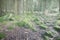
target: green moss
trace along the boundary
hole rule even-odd
[[[10,26],[6,29],[11,30],[15,28],[12,26]]]
[[[0,34],[0,39],[7,37],[6,36],[6,34],[2,32]]]

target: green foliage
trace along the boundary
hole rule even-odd
[[[26,23],[23,21],[19,21],[21,22],[16,22],[16,25],[20,26],[18,27],[22,27],[26,26]]]
[[[39,28],[40,27],[44,29],[47,29],[49,27],[44,24],[40,24]]]
[[[7,37],[5,36],[7,35],[2,32],[0,32],[0,39],[1,40],[1,39]]]
[[[60,36],[56,37],[55,36],[55,40],[60,40]]]
[[[50,31],[46,31],[48,32],[45,32],[44,36],[47,36],[51,38],[53,37],[54,33]]]
[[[22,18],[24,20],[19,21],[16,23],[19,27],[23,27],[28,28],[34,31],[35,31],[35,29],[31,20],[33,19],[32,16],[28,15],[30,16],[26,15]],[[28,16],[28,17],[27,18],[27,16]]]
[[[58,2],[56,0],[55,1],[54,0],[32,0],[32,1],[30,0],[31,1],[31,4],[29,3],[29,1],[26,1],[23,3],[25,7],[23,8],[24,10],[23,10],[25,12],[25,11],[29,11],[31,13],[22,13],[22,15],[13,15],[13,14],[7,12],[7,14],[5,15],[4,14],[0,14],[5,16],[0,17],[0,22],[5,24],[5,22],[10,21],[14,22],[14,23],[16,23],[16,24],[18,27],[25,27],[25,28],[29,28],[29,29],[36,31],[35,26],[38,25],[41,29],[47,29],[49,27],[45,25],[44,22],[41,21],[40,18],[46,19],[44,20],[45,22],[53,20],[55,15],[52,15],[52,14],[57,13],[59,11],[56,9],[58,7],[56,4],[58,4]],[[47,31],[44,35],[44,36],[46,40],[49,40],[49,37],[53,37],[53,33],[51,31]],[[58,26],[56,26],[54,28],[57,31],[60,31],[60,18],[59,17],[56,23]],[[3,11],[9,11],[9,10],[6,10],[4,8],[7,8],[4,6],[5,5],[4,3],[6,3],[4,2],[3,4],[4,4],[4,5],[1,5],[2,9],[3,9]],[[6,29],[11,30],[13,29],[13,26],[11,26]],[[30,11],[33,11],[36,12],[36,14],[35,13],[34,14],[31,12]],[[10,7],[8,7],[8,9],[10,9]],[[18,11],[22,11],[22,10],[18,10]],[[20,14],[19,12],[15,14],[18,14],[19,13]],[[14,6],[11,6],[11,7],[14,7]],[[25,9],[27,7],[27,10]],[[14,10],[11,10],[11,11],[14,11]],[[59,40],[59,39],[56,39],[56,40]],[[10,6],[11,4],[9,3]],[[9,2],[7,1],[7,3]],[[32,1],[34,1],[33,3]],[[25,2],[27,2],[27,3],[25,3]],[[26,6],[25,4],[27,4]],[[4,6],[4,8],[2,6]],[[48,16],[51,15],[51,16]],[[0,3],[0,4],[2,4]],[[51,4],[51,3],[53,3]],[[8,4],[6,6],[7,6]],[[40,14],[40,13],[42,13]],[[33,22],[33,21],[35,21]],[[0,29],[2,29],[0,28]],[[56,2],[55,1],[56,1]],[[48,3],[49,2],[49,3]],[[13,3],[14,4],[14,3]],[[25,4],[24,3],[25,3]],[[37,5],[38,4],[38,5]],[[27,5],[28,5],[28,6]],[[32,6],[33,6],[33,7]],[[32,8],[31,7],[32,7]],[[13,8],[14,9],[14,8]],[[31,8],[31,9],[30,8]],[[59,8],[58,8],[59,9]],[[1,11],[1,10],[0,10]],[[38,13],[37,13],[38,12]],[[51,13],[51,14],[50,14]],[[46,14],[47,14],[47,15]],[[53,19],[52,19],[53,18]],[[9,25],[8,26],[9,26]],[[45,30],[46,31],[46,30]]]
[[[0,25],[0,30],[2,30],[2,27]]]
[[[57,19],[60,20],[60,17]]]
[[[10,26],[6,29],[11,30],[15,28],[12,26]]]
[[[19,27],[25,27],[25,28],[29,28],[29,29],[34,30],[36,31],[36,29],[35,29],[35,24],[37,25],[39,25],[40,28],[45,29],[48,28],[40,19],[38,19],[38,17],[36,17],[33,13],[24,13],[23,15],[14,15],[14,14],[7,14],[0,18],[1,20],[0,20],[1,22],[5,22],[6,21],[7,22],[7,21],[11,21],[14,22],[15,24],[18,25]],[[12,29],[12,27],[7,28],[10,30],[10,29]],[[34,23],[36,23],[34,24]],[[34,21],[34,22],[33,22]]]
[[[16,25],[20,26],[18,27],[23,27],[28,28],[34,31],[36,31],[33,26],[30,22],[22,21],[18,22],[16,22]]]
[[[58,32],[60,32],[60,14],[58,14],[57,17],[56,24],[55,22],[54,29]]]
[[[34,21],[38,26],[39,24],[39,27],[43,29],[47,29],[48,27],[41,21],[37,18],[35,18]]]
[[[39,19],[37,18],[35,18],[34,21],[39,21]]]
[[[6,22],[6,20],[9,21],[13,21],[14,20],[13,17],[15,15],[11,14],[7,14],[3,17]]]
[[[60,40],[60,38],[55,39],[58,40]]]
[[[58,25],[60,25],[60,20],[57,20],[56,23]]]
[[[56,25],[54,28],[55,30],[59,32],[60,30],[60,26]]]
[[[7,14],[1,17],[0,18],[0,22],[8,21],[12,21],[15,20],[11,17],[13,17],[13,14]]]
[[[0,17],[0,22],[3,22],[4,21],[3,17]]]
[[[44,40],[49,40],[49,37],[47,36],[43,36]]]

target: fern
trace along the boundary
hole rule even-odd
[[[52,38],[54,33],[50,31],[46,31],[44,35],[49,37]]]
[[[56,31],[60,32],[60,26],[56,25],[54,28]]]

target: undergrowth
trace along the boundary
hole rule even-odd
[[[6,37],[6,34],[2,32],[0,32],[0,40]]]
[[[8,14],[4,16],[0,17],[0,23],[12,22],[11,21],[16,25],[14,26],[22,27],[26,28],[31,29],[31,30],[36,32],[37,31],[35,27],[35,24],[39,26],[39,28],[44,29],[44,30],[48,29],[48,26],[46,24],[45,25],[43,21],[41,21],[41,19],[37,17],[37,16],[32,13],[25,13],[22,15],[20,15]],[[42,37],[46,40],[49,40],[49,38],[52,38],[54,34],[54,33],[50,31],[46,31],[43,35],[45,35]],[[56,24],[53,28],[55,29],[53,30],[60,31],[60,20],[59,18],[57,22],[56,20]],[[10,26],[6,29],[10,30],[14,29],[13,26]],[[5,37],[2,33],[3,37],[2,35],[0,38]]]

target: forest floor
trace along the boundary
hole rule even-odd
[[[0,30],[0,32],[2,32],[6,34],[6,37],[1,40],[42,40],[40,33],[41,32],[33,32],[32,30],[24,28],[24,27],[21,28],[17,26],[15,27],[13,28],[15,29],[9,30],[8,31],[8,26],[13,24],[11,23],[6,24],[8,25],[0,24],[0,26],[2,26]]]
[[[55,23],[53,21],[55,20],[53,18],[51,18],[52,20],[50,20],[50,22],[47,22],[45,24],[41,24],[40,21],[42,19],[38,18],[40,16],[39,14],[38,15],[35,15],[35,16],[34,15],[32,16],[31,14],[27,14],[27,15],[25,15],[25,17],[23,16],[23,20],[22,23],[20,22],[21,19],[19,19],[20,18],[20,16],[14,16],[14,18],[16,17],[16,18],[19,18],[17,20],[19,19],[19,20],[17,24],[18,26],[16,26],[16,24],[13,23],[17,21],[15,19],[13,21],[9,21],[9,20],[11,20],[11,19],[9,19],[10,16],[4,16],[4,18],[7,17],[8,21],[5,21],[4,22],[0,19],[2,22],[0,23],[0,40],[60,40],[60,26],[58,27],[57,26],[55,27]],[[28,26],[31,26],[33,24],[34,26],[30,27],[31,29],[25,27],[21,27],[21,26],[24,26],[24,25],[26,26],[26,25],[29,24]],[[34,29],[35,27],[36,31],[31,30],[31,29]],[[32,19],[34,19],[34,21],[31,21]],[[3,37],[4,36],[4,34],[6,35],[4,38]],[[1,35],[1,33],[5,33]],[[25,25],[25,23],[28,23]],[[58,39],[56,39],[57,37]],[[60,22],[59,25],[60,25]],[[33,22],[31,23],[31,22]],[[45,25],[46,24],[46,26]],[[57,30],[59,30],[57,31]],[[38,15],[39,15],[39,16]],[[34,16],[34,17],[33,16]],[[13,18],[13,17],[12,17]],[[36,18],[37,17],[37,18]],[[50,19],[50,18],[49,18]],[[53,20],[53,21],[52,21]],[[31,22],[30,21],[31,21]],[[55,28],[55,29],[54,28]],[[58,37],[59,37],[59,38]],[[2,38],[3,38],[3,39]]]
[[[3,26],[0,28],[0,32],[2,32],[6,34],[6,37],[1,40],[44,40],[44,38],[42,36],[44,34],[45,30],[42,29],[39,29],[39,31],[36,32],[33,32],[32,30],[29,29],[26,29],[26,28],[22,27],[21,28],[17,26],[15,26],[14,29],[11,28],[13,30],[8,30],[8,26],[13,25],[12,22],[9,23],[7,23],[7,25],[4,24],[0,24],[0,26]],[[50,30],[54,30],[52,28],[53,25],[52,26],[50,25],[50,27],[49,28]],[[50,40],[55,40],[55,38],[50,38]],[[60,34],[60,33],[58,33],[55,36],[57,36],[58,34]],[[38,29],[37,29],[38,30]],[[48,29],[47,29],[48,30]]]

